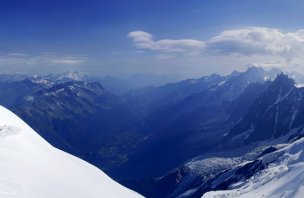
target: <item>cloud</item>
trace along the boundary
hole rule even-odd
[[[202,41],[191,39],[180,39],[176,40],[172,39],[167,39],[157,40],[155,41],[153,36],[149,33],[142,31],[133,31],[128,34],[128,37],[131,38],[135,46],[140,49],[148,49],[154,51],[159,51],[163,53],[183,53],[191,51],[197,51],[201,50],[205,47],[205,43]]]
[[[0,64],[2,65],[6,64],[7,65],[54,65],[77,65],[88,62],[89,61],[87,58],[78,56],[59,56],[49,53],[43,53],[39,55],[36,55],[36,56],[24,53],[11,53],[0,56]]]
[[[136,47],[143,50],[150,50],[160,53],[156,56],[158,60],[164,59],[173,58],[179,55],[183,55],[190,59],[194,57],[212,57],[217,58],[227,56],[235,56],[236,58],[245,57],[251,57],[250,60],[254,57],[258,57],[259,61],[264,57],[271,57],[274,62],[281,62],[283,60],[288,64],[303,64],[304,60],[303,56],[304,52],[304,30],[300,30],[293,32],[285,32],[279,29],[262,27],[244,27],[246,28],[232,29],[223,31],[207,40],[181,39],[176,40],[168,39],[155,40],[153,35],[147,32],[139,31],[130,32],[128,36],[133,42]]]
[[[218,35],[210,39],[207,44],[208,46],[208,53],[224,55],[237,54],[249,56],[256,55],[280,55],[286,57],[290,56],[293,51],[301,45],[303,45],[303,39],[300,34],[301,30],[294,33],[285,33],[277,29],[258,27],[249,27],[247,28],[231,30],[227,30],[222,32]]]
[[[146,32],[142,31],[132,31],[134,32],[130,32],[128,35],[129,38],[132,38],[135,43],[147,43],[154,42],[152,41],[153,37],[152,35]]]

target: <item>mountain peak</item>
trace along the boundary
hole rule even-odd
[[[245,74],[260,74],[265,72],[265,71],[262,67],[250,66],[245,72]]]
[[[265,73],[266,73],[264,69],[260,67],[252,66],[248,68],[245,72],[241,73],[241,76],[245,78],[249,83],[254,82],[264,82],[265,80]]]
[[[295,81],[293,79],[289,78],[287,74],[285,74],[282,72],[278,74],[277,75],[272,84],[274,85],[281,86],[279,87],[289,89],[294,87],[295,85]]]

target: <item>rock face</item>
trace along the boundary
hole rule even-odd
[[[106,197],[121,198],[130,197],[141,197],[140,195],[120,185],[112,180],[100,170],[93,166],[75,157],[61,151],[51,146],[26,124],[13,113],[0,106],[0,119],[2,124],[6,124],[0,128],[0,156],[1,160],[0,167],[0,197],[33,198],[38,198],[43,197],[48,198],[81,197],[85,198]]]
[[[265,92],[258,97],[245,115],[238,124],[231,129],[229,134],[227,137],[233,140],[233,142],[244,142],[247,144],[256,141],[271,139],[275,139],[286,134],[293,129],[298,129],[303,128],[303,118],[304,114],[303,103],[304,89],[296,87],[294,81],[284,74],[280,74],[272,83],[270,83]],[[234,144],[230,141],[229,144]]]

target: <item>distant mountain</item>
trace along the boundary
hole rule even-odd
[[[123,94],[123,99],[131,105],[135,109],[144,117],[148,115],[159,108],[167,105],[172,104],[184,99],[190,95],[202,92],[221,83],[224,83],[227,77],[214,74],[213,75],[200,78],[201,79],[190,79],[174,83],[169,83],[165,85],[158,87],[153,87],[151,86],[130,91],[124,95]]]
[[[127,92],[133,88],[124,80],[119,78],[118,78],[110,76],[104,76],[106,77],[97,78],[93,78],[94,81],[98,81],[99,82],[108,90],[114,94],[118,95],[119,96]]]
[[[248,111],[236,126],[232,128],[227,136],[227,138],[235,142],[247,144],[254,141],[259,141],[269,139],[275,139],[283,135],[285,135],[292,130],[299,130],[304,127],[303,123],[304,111],[303,107],[304,101],[304,89],[296,87],[295,81],[291,79],[286,75],[280,73],[274,81],[269,84],[267,88],[256,100],[248,110]],[[230,142],[226,144],[236,145]]]
[[[160,111],[170,105],[181,105],[177,102],[180,102],[188,97],[192,95],[191,99],[188,98],[188,103],[194,103],[196,104],[198,100],[205,104],[206,107],[208,102],[211,105],[217,105],[221,103],[225,100],[230,101],[235,99],[250,83],[257,82],[264,82],[267,80],[273,80],[277,74],[272,70],[266,71],[261,68],[251,67],[244,73],[234,72],[227,76],[222,76],[214,74],[210,76],[203,77],[199,79],[190,79],[174,83],[170,83],[159,87],[146,87],[141,89],[133,90],[124,95],[123,98],[135,109],[140,112],[143,116],[147,116],[155,111],[160,110]],[[210,98],[215,96],[215,100]],[[218,104],[213,104],[210,102],[216,103]]]
[[[16,103],[18,99],[34,92],[43,88],[44,88],[44,86],[40,84],[35,83],[28,79],[24,79],[20,81],[19,82],[19,78],[17,81],[10,79],[12,80],[5,80],[3,78],[1,82],[0,80],[0,88],[1,92],[0,97],[0,101],[1,105],[8,107],[12,106]]]
[[[100,82],[105,88],[106,89],[115,94],[119,96],[120,96],[127,93],[128,91],[146,87],[156,87],[164,85],[171,82],[175,82],[177,79],[176,77],[164,75],[150,74],[137,74],[126,77],[112,77],[114,76],[97,77],[91,76],[90,78],[91,80]]]
[[[109,174],[127,186],[149,197],[200,197],[206,192],[213,190],[225,190],[241,178],[245,180],[266,167],[258,164],[258,158],[279,149],[281,143],[302,138],[304,112],[303,105],[304,88],[301,83],[301,74],[291,73],[297,78],[297,82],[277,70],[268,71],[257,67],[250,67],[244,72],[234,72],[227,76],[213,75],[195,79],[191,79],[159,86],[151,86],[130,91],[120,96],[113,94],[101,84],[102,78],[97,78],[77,72],[28,77],[20,81],[8,80],[0,81],[0,87],[3,87],[0,102],[10,108],[27,122],[41,135],[53,145],[65,151],[73,154],[103,169]],[[226,172],[233,175],[233,171],[238,171],[238,174],[225,182],[220,179]],[[129,84],[113,79],[118,82],[117,87]],[[238,166],[248,161],[252,162],[245,166]],[[258,166],[251,172],[252,166]],[[114,80],[108,77],[109,82]],[[214,185],[214,181],[219,182]]]
[[[1,157],[0,170],[1,177],[0,184],[1,188],[0,193],[0,197],[33,198],[76,197],[81,198],[96,197],[122,198],[129,197],[129,198],[142,197],[138,194],[120,185],[112,180],[105,174],[95,167],[73,156],[54,148],[43,139],[24,122],[11,112],[0,106],[0,118],[1,122],[0,137],[1,144],[0,149],[0,159]]]
[[[0,74],[0,90],[1,88],[0,101],[1,105],[8,107],[12,106],[16,103],[19,98],[28,97],[27,99],[31,99],[30,95],[37,91],[49,88],[57,84],[68,82],[75,81],[79,79],[85,79],[85,74],[78,72],[68,72],[70,73],[54,74],[50,74],[43,76],[34,75],[32,76],[28,76],[16,74]]]
[[[138,177],[157,177],[177,167],[186,161],[196,156],[214,149],[221,143],[223,137],[237,122],[246,112],[246,108],[242,112],[240,108],[247,105],[250,106],[256,96],[264,90],[263,84],[267,82],[268,73],[260,68],[251,67],[245,72],[228,76],[226,80],[215,85],[199,93],[193,94],[173,104],[165,105],[152,113],[144,120],[144,124],[141,130],[147,134],[146,138],[132,155],[127,163],[122,166],[120,170],[114,170],[121,176],[128,173],[124,169],[134,168],[131,176]],[[246,101],[235,103],[236,100],[241,100],[241,98]],[[236,111],[240,112],[238,116],[234,115]],[[253,87],[253,83],[258,84]],[[242,95],[243,92],[248,95]],[[152,167],[148,164],[154,164]],[[234,105],[233,109],[230,108]]]
[[[122,162],[126,160],[126,154],[129,148],[137,145],[133,142],[138,139],[138,134],[133,131],[137,121],[136,115],[117,97],[108,92],[98,83],[91,83],[75,81],[71,81],[54,85],[49,88],[42,89],[20,98],[12,108],[13,111],[23,119],[53,145],[80,157],[100,167],[105,168]]]
[[[149,197],[156,197],[160,195],[164,197],[200,197],[206,192],[213,190],[224,190],[233,185],[243,182],[259,172],[267,168],[269,163],[277,159],[274,157],[267,161],[259,160],[260,157],[274,152],[284,145],[279,143],[289,143],[303,137],[303,113],[302,109],[303,103],[304,88],[297,88],[295,82],[286,75],[280,74],[272,81],[268,81],[264,83],[252,83],[234,100],[223,105],[220,109],[224,109],[229,118],[230,127],[225,128],[220,122],[216,121],[222,130],[222,134],[217,134],[217,142],[208,139],[206,142],[212,142],[209,148],[200,146],[201,157],[195,158],[185,164],[176,170],[159,177],[142,179],[142,180],[131,179],[122,181],[128,186],[136,190]],[[184,153],[188,151],[189,147],[195,146],[195,144],[182,145],[182,149],[174,154],[169,158],[173,160],[175,156],[183,156],[179,153]],[[246,190],[244,189],[242,193],[235,195],[247,197]],[[176,139],[176,135],[166,134],[171,138]],[[219,196],[224,196],[226,192],[219,192]],[[192,132],[189,136],[200,137]],[[205,146],[205,142],[201,139],[199,142]],[[236,191],[228,191],[227,196]],[[184,144],[181,138],[177,143]],[[172,147],[168,140],[165,144]],[[157,145],[161,150],[165,148]],[[145,150],[145,154],[152,151]],[[164,156],[158,152],[158,156]],[[179,132],[176,128],[175,132]],[[204,138],[208,138],[205,134]]]
[[[90,74],[78,71],[71,71],[69,72],[43,75],[43,76],[34,75],[32,78],[34,81],[35,79],[40,80],[40,82],[59,83],[71,81],[79,81],[94,82],[98,82],[102,84],[105,89],[114,94],[118,96],[122,95],[126,93],[131,90],[151,86],[160,86],[166,84],[170,82],[175,82],[177,78],[170,76],[165,75],[149,74],[136,74],[124,77],[105,76],[101,75]]]
[[[161,86],[171,82],[175,82],[177,78],[177,77],[169,75],[156,74],[150,73],[139,73],[137,74],[136,74],[123,78],[129,84],[132,89],[136,89],[149,86]]]

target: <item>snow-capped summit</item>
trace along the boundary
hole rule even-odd
[[[41,75],[34,75],[31,77],[26,79],[31,82],[42,86],[48,88],[52,87],[54,85],[67,82],[76,81],[90,81],[89,78],[88,74],[77,71],[70,71],[70,72],[54,74],[50,74],[39,76]]]
[[[53,81],[60,81],[64,82],[73,80],[74,81],[81,81],[88,77],[88,75],[89,74],[78,71],[71,71],[62,73],[54,74],[49,74],[44,77],[46,78]]]
[[[1,161],[0,166],[0,197],[29,198],[65,198],[70,197],[85,198],[108,197],[106,198],[133,197],[140,197],[142,196],[122,186],[114,181],[99,169],[73,156],[54,148],[34,131],[24,122],[10,111],[0,106],[0,157]]]

